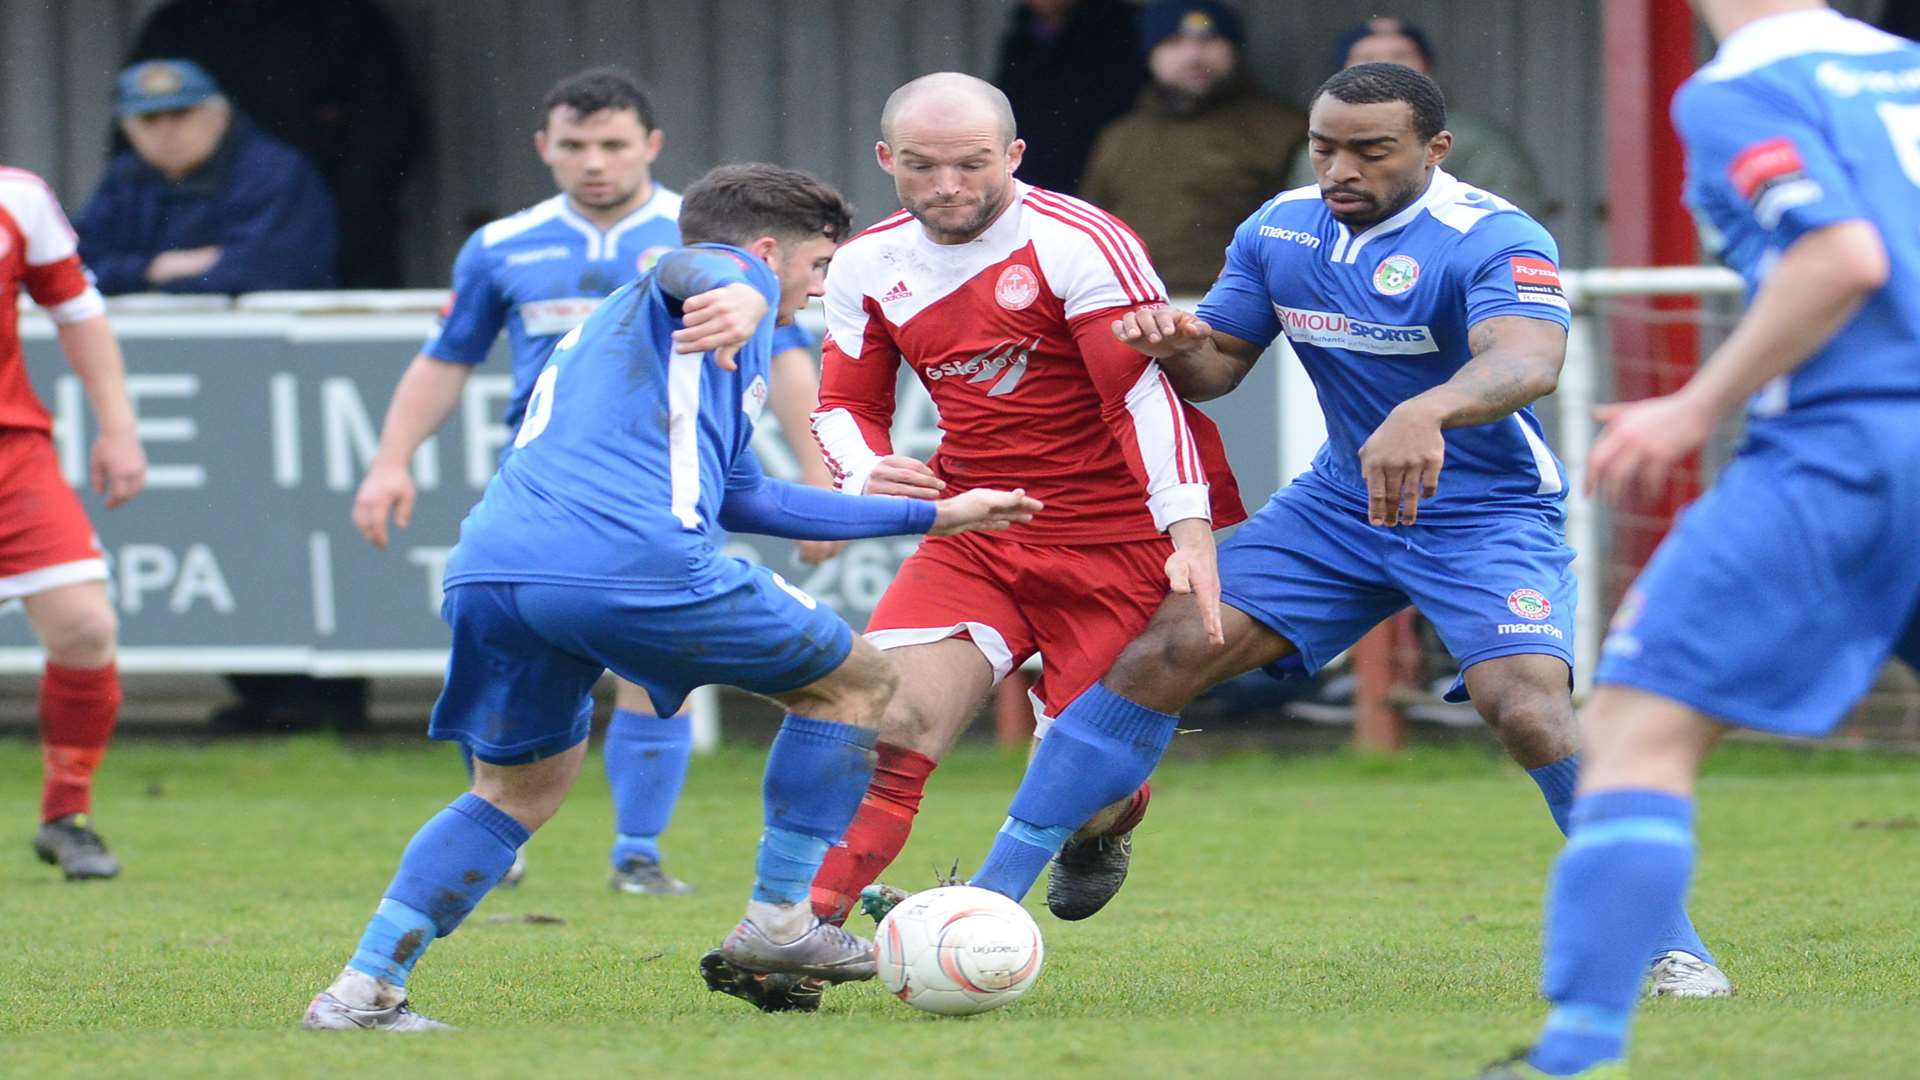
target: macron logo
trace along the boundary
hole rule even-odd
[[[897,283],[880,298],[882,303],[888,303],[912,297],[912,292],[906,285],[903,280],[895,282]]]
[[[1305,231],[1264,225],[1260,225],[1257,232],[1263,237],[1273,238],[1298,244],[1311,248],[1318,249],[1321,245],[1321,238]]]

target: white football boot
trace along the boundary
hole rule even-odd
[[[1659,956],[1651,967],[1647,996],[1652,997],[1668,997],[1698,999],[1733,996],[1735,988],[1727,976],[1714,965],[1688,952],[1673,950]]]

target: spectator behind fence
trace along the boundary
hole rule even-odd
[[[172,0],[159,6],[143,24],[126,63],[170,57],[192,60],[213,74],[232,102],[267,134],[303,153],[324,178],[339,213],[338,278],[347,288],[393,288],[405,284],[400,250],[402,202],[398,195],[427,144],[425,121],[410,74],[409,53],[393,21],[375,0],[287,3],[274,0]]]
[[[1006,94],[1028,147],[1019,168],[1019,178],[1035,186],[1070,194],[1078,190],[1089,151],[1102,128],[1129,108],[1146,77],[1138,62],[1134,7],[1119,0],[1026,0],[1017,9],[1001,44],[996,85]]]
[[[132,150],[116,155],[76,223],[82,257],[94,272],[102,293],[113,294],[153,290],[190,293],[235,293],[272,289],[319,289],[333,286],[336,243],[334,206],[318,173],[299,152],[265,135],[232,108],[206,70],[188,61],[156,60],[130,66],[117,76],[115,108]]]
[[[1471,185],[1497,193],[1537,218],[1553,211],[1554,203],[1544,191],[1539,169],[1518,141],[1491,121],[1457,109],[1450,100],[1447,107],[1448,129],[1453,134],[1453,147],[1443,166],[1448,172]],[[1435,58],[1429,39],[1417,25],[1397,17],[1375,17],[1348,30],[1337,42],[1333,56],[1336,70],[1364,63],[1398,63],[1431,76]],[[1316,183],[1307,147],[1303,146],[1295,158],[1288,185],[1302,186]]]
[[[1239,224],[1285,184],[1288,159],[1306,131],[1306,117],[1256,89],[1242,71],[1240,26],[1232,10],[1213,1],[1160,0],[1139,15],[1140,40],[1151,77],[1133,109],[1106,128],[1095,143],[1079,194],[1131,224],[1144,240],[1170,293],[1197,295],[1206,291],[1221,270],[1225,249]]]

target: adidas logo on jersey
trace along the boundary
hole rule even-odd
[[[899,281],[881,297],[881,303],[888,303],[908,298],[913,295],[911,290],[906,286],[905,281]]]

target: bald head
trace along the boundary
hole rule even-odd
[[[936,135],[971,130],[996,132],[1003,148],[1016,139],[1015,121],[1009,100],[997,87],[974,76],[956,72],[938,72],[916,78],[896,89],[888,98],[881,115],[881,139],[893,144],[901,132],[908,130]]]

